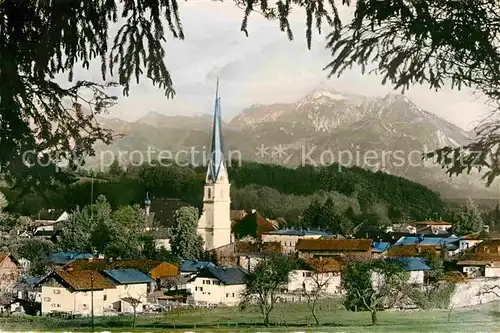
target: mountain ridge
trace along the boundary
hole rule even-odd
[[[432,113],[424,110],[403,95],[393,93],[374,98],[353,94],[347,94],[331,89],[315,89],[291,103],[256,104],[244,109],[229,121],[223,124],[225,150],[239,152],[240,158],[267,163],[275,163],[293,166],[305,163],[300,158],[314,146],[316,150],[310,155],[313,160],[319,160],[320,155],[330,151],[336,154],[347,151],[353,154],[366,155],[369,151],[378,153],[380,161],[370,166],[357,160],[346,165],[358,165],[411,179],[440,192],[445,196],[456,196],[459,192],[469,196],[471,186],[476,197],[491,197],[493,190],[484,188],[484,184],[473,176],[462,176],[452,181],[440,168],[429,161],[413,166],[408,156],[406,165],[398,166],[394,162],[386,162],[383,154],[387,152],[406,154],[416,151],[430,151],[446,145],[453,146],[464,145],[473,138],[473,134]],[[106,118],[101,120],[103,125],[116,131],[123,130],[125,137],[109,146],[97,145],[96,151],[110,150],[114,152],[133,149],[143,151],[152,145],[157,150],[181,151],[195,146],[209,150],[212,115],[190,116],[169,116],[154,111],[132,122]],[[257,149],[264,145],[268,149],[264,154]],[[97,160],[89,161],[88,165],[97,164]],[[344,162],[331,158],[332,162]],[[412,158],[417,161],[416,152]]]

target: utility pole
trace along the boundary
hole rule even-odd
[[[96,332],[95,331],[94,320],[94,299],[93,295],[94,283],[94,273],[95,272],[91,271],[91,321],[92,333]]]

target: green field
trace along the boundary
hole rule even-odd
[[[172,311],[165,314],[152,317],[138,317],[135,332],[177,332],[181,331],[208,332],[244,332],[289,331],[376,332],[500,332],[500,303],[492,303],[468,309],[461,309],[450,312],[446,311],[417,311],[395,312],[379,312],[379,325],[372,327],[369,312],[347,312],[336,302],[331,301],[322,303],[317,312],[321,323],[321,327],[316,327],[307,306],[303,304],[291,304],[278,306],[272,313],[272,326],[267,328],[262,327],[260,313],[255,310],[249,310],[241,311],[236,308],[205,309]],[[6,331],[62,331],[83,332],[91,330],[91,321],[88,317],[73,320],[42,317],[12,317],[10,318],[0,318],[0,329]],[[132,332],[132,317],[119,317],[103,317],[95,318],[96,331]]]

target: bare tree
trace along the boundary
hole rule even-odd
[[[130,296],[130,294],[127,294],[128,296],[121,299],[131,305],[133,309],[133,330],[135,330],[136,323],[137,309],[140,304],[142,304],[142,302],[140,299],[145,295],[139,295],[137,298],[135,297]]]
[[[317,303],[320,298],[325,295],[329,285],[332,283],[332,261],[325,259],[320,259],[309,262],[310,267],[312,270],[311,275],[304,283],[304,293],[307,299],[307,304],[310,311],[317,325],[319,325],[319,321],[316,314],[316,309]],[[309,284],[312,288],[307,288]]]

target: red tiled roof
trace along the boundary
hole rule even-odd
[[[109,261],[106,259],[94,259],[90,260],[86,259],[77,259],[67,265],[65,270],[71,269],[80,271],[85,270],[92,270],[101,271],[107,269],[136,269],[145,273],[155,275],[150,277],[155,278],[165,276],[174,276],[178,274],[178,269],[177,265],[164,262],[149,260],[129,260]]]
[[[303,259],[306,268],[310,269],[316,272],[322,273],[331,272],[341,272],[345,267],[345,263],[339,260],[331,258],[310,258],[306,259]]]
[[[403,245],[399,246],[391,246],[387,252],[387,255],[391,257],[410,257],[419,255],[427,253],[431,254],[432,253],[437,253],[438,251],[436,246],[430,245]]]
[[[58,276],[74,289],[76,290],[107,289],[111,289],[115,288],[112,283],[97,272],[93,271],[65,271],[61,269],[57,269],[53,273]]]
[[[372,239],[299,239],[296,245],[296,250],[303,251],[371,251],[372,247]]]

